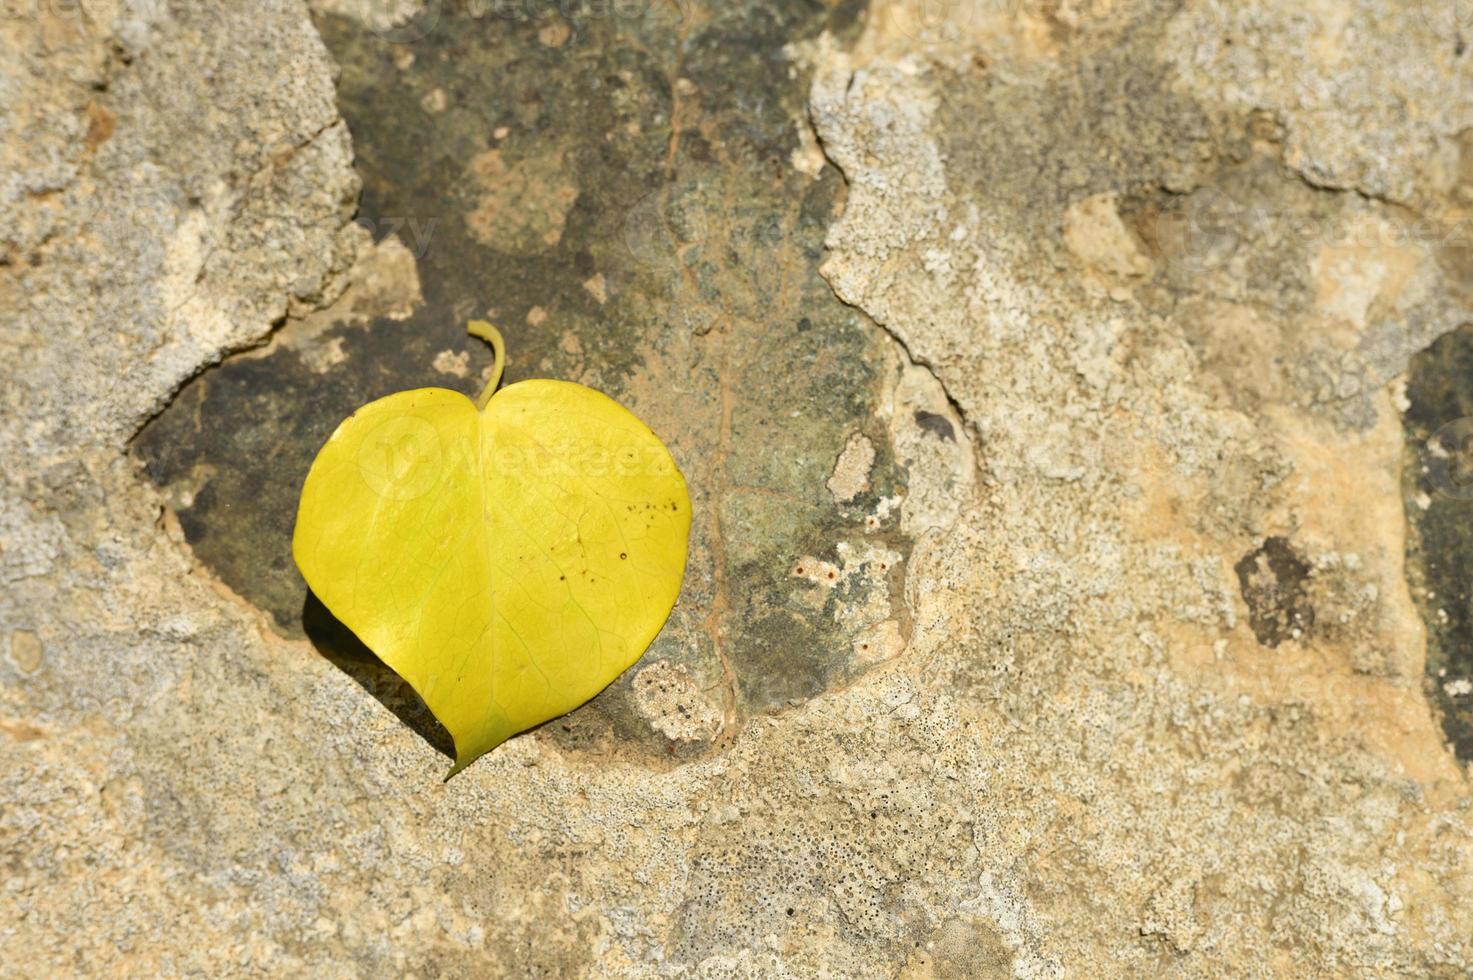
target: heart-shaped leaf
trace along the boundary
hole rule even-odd
[[[497,348],[495,376],[478,403],[455,391],[430,387],[395,394],[365,405],[342,423],[316,456],[302,491],[293,542],[294,557],[308,584],[324,605],[418,693],[455,741],[456,760],[452,775],[509,737],[585,703],[636,661],[658,633],[674,604],[683,577],[691,513],[685,482],[665,446],[644,423],[609,397],[583,385],[555,380],[526,380],[496,391],[504,349],[493,327],[477,321],[470,329]]]

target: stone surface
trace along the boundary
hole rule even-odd
[[[1458,18],[1387,0],[1274,3],[464,4],[329,0],[242,4],[29,6],[0,18],[0,353],[6,378],[0,506],[0,840],[9,863],[0,903],[6,972],[662,976],[1465,975],[1473,966],[1473,852],[1467,748],[1462,429],[1469,297],[1473,66]],[[285,552],[299,479],[321,439],[362,400],[415,384],[474,389],[489,358],[463,335],[463,320],[488,314],[508,333],[512,374],[569,376],[617,394],[665,437],[687,474],[698,516],[687,586],[670,626],[640,664],[584,709],[504,745],[447,784],[442,734],[400,683],[306,597]]]
[[[641,752],[654,764],[698,754],[731,737],[748,714],[782,709],[872,668],[869,632],[900,623],[901,561],[916,533],[893,508],[877,512],[903,478],[878,411],[901,372],[893,341],[838,302],[818,272],[824,234],[843,184],[831,166],[816,176],[790,166],[807,89],[782,52],[784,40],[850,25],[854,11],[739,9],[682,18],[675,8],[630,8],[614,16],[591,11],[573,19],[564,45],[548,46],[542,33],[561,18],[444,12],[411,52],[357,21],[324,12],[318,23],[341,68],[339,95],[366,188],[358,219],[381,243],[350,284],[383,266],[377,291],[350,285],[335,305],[280,330],[269,347],[229,362],[188,387],[133,443],[152,480],[165,487],[194,553],[239,595],[270,612],[283,636],[302,636],[304,586],[289,556],[297,493],[315,451],[343,418],[373,397],[428,384],[476,391],[490,351],[464,333],[467,317],[486,317],[501,325],[509,345],[508,381],[542,375],[579,380],[615,395],[654,427],[688,476],[696,515],[691,570],[672,622],[647,659],[682,668],[723,723],[706,739],[670,739],[646,719],[631,672],[587,708],[536,734],[588,752]],[[882,447],[839,507],[826,487],[836,457],[867,427]],[[850,574],[817,583],[790,575],[800,554],[841,565],[850,548]],[[426,110],[426,93],[447,92],[444,111]],[[736,42],[753,54],[728,64]],[[671,141],[671,114],[681,117],[680,137]]]

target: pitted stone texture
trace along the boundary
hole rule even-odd
[[[906,586],[916,624],[905,657],[936,685],[997,702],[980,714],[1018,726],[1017,742],[996,744],[995,767],[1030,754],[1065,820],[1075,799],[1082,823],[1018,845],[1031,907],[1017,914],[1041,932],[1048,965],[1068,973],[1152,970],[1159,956],[1191,976],[1256,966],[1331,972],[1368,966],[1422,972],[1468,968],[1467,848],[1448,849],[1429,825],[1466,827],[1469,784],[1421,694],[1424,633],[1404,580],[1396,378],[1414,352],[1471,316],[1455,221],[1464,186],[1435,168],[1425,147],[1456,140],[1473,103],[1466,67],[1424,31],[1387,36],[1383,25],[1410,14],[1377,3],[1254,16],[1254,40],[1224,68],[1200,54],[1222,5],[1074,5],[1042,35],[1027,4],[914,32],[903,15],[883,16],[850,52],[819,46],[812,112],[823,146],[851,183],[845,213],[830,231],[825,272],[840,297],[866,310],[935,373],[978,442],[982,499],[949,534],[923,539],[909,563]],[[1266,546],[1296,555],[1284,629],[1268,629],[1262,581],[1240,582],[1233,566]],[[1295,63],[1311,21],[1334,21],[1306,76],[1245,95],[1232,87],[1237,63]],[[1428,110],[1372,117],[1340,109],[1383,103],[1398,65],[1417,63],[1407,74]],[[1117,840],[1106,812],[1127,799],[1132,841]],[[1228,747],[1250,775],[1235,784],[1212,759]],[[1326,767],[1346,775],[1313,788],[1297,779]],[[1262,806],[1270,794],[1297,813],[1282,823]],[[1062,743],[1083,747],[1070,759],[1043,759]],[[1002,853],[983,845],[985,867]]]
[[[49,21],[6,21],[5,159],[24,169],[21,192],[7,188],[1,360],[7,380],[0,504],[0,849],[11,859],[0,900],[5,968],[42,973],[605,976],[1412,974],[1458,976],[1473,968],[1469,787],[1422,698],[1422,630],[1401,578],[1400,427],[1388,385],[1410,351],[1463,316],[1453,257],[1428,244],[1350,247],[1335,237],[1345,221],[1395,222],[1390,205],[1311,187],[1294,168],[1311,157],[1350,175],[1402,174],[1415,201],[1458,197],[1409,163],[1377,164],[1356,147],[1390,145],[1397,118],[1314,123],[1380,130],[1337,148],[1311,127],[1216,105],[1164,55],[1175,17],[1209,17],[1196,3],[1156,14],[1141,4],[986,5],[985,16],[929,42],[924,10],[879,4],[852,56],[822,44],[798,53],[824,69],[811,106],[826,147],[852,181],[829,264],[834,287],[896,334],[875,419],[826,419],[907,460],[914,489],[892,486],[847,519],[897,519],[920,538],[907,558],[859,546],[822,569],[904,599],[901,610],[835,607],[904,646],[892,661],[792,708],[737,725],[725,750],[661,768],[618,754],[589,759],[540,737],[515,739],[447,784],[434,750],[353,679],[301,643],[285,641],[190,558],[177,524],[122,454],[143,417],[204,362],[264,337],[275,318],[335,296],[353,180],[331,98],[328,62],[297,6],[162,6],[71,36]],[[1260,645],[1233,564],[1277,537],[1310,569],[1295,599],[1315,612],[1306,636]],[[1449,74],[1407,118],[1455,121],[1469,90]],[[1266,58],[1294,59],[1295,30],[1270,26],[1255,37]],[[839,439],[809,467],[812,497],[824,501]],[[757,288],[722,300],[758,324],[764,306]],[[651,697],[650,714],[690,735],[678,708]],[[87,132],[122,165],[87,163]],[[1328,76],[1353,90],[1358,54]],[[112,206],[146,202],[142,221]],[[1098,244],[1130,245],[1118,263]]]
[[[6,156],[21,159],[4,197],[7,265],[0,307],[15,352],[26,364],[7,387],[7,410],[26,419],[19,433],[37,458],[48,459],[127,436],[188,376],[226,351],[258,342],[274,322],[325,301],[352,253],[355,229],[346,228],[358,194],[348,135],[337,114],[321,45],[298,3],[274,2],[250,7],[195,5],[168,16],[157,3],[143,5],[156,16],[143,27],[124,4],[111,21],[89,5],[39,5],[37,15],[3,22],[10,52],[5,69],[16,99],[7,99]],[[271,50],[293,70],[262,71],[260,51]]]
[[[839,301],[818,272],[824,236],[844,189],[835,167],[798,168],[808,84],[782,54],[787,41],[852,27],[857,10],[761,3],[695,10],[668,4],[577,9],[556,16],[504,5],[432,12],[401,26],[430,30],[413,44],[398,43],[357,20],[322,11],[318,26],[339,67],[339,107],[350,127],[365,192],[358,220],[380,241],[333,306],[278,331],[270,345],[198,375],[131,446],[166,493],[196,556],[242,598],[270,612],[283,636],[311,635],[290,543],[299,487],[318,448],[345,417],[376,397],[429,384],[474,393],[490,350],[464,333],[467,316],[498,324],[508,341],[507,380],[553,376],[592,385],[630,407],[670,448],[690,487],[695,515],[683,596],[647,659],[681,669],[720,716],[714,737],[686,738],[627,673],[587,705],[535,733],[583,751],[629,758],[635,741],[658,768],[724,748],[748,714],[781,711],[820,691],[845,685],[902,646],[906,617],[886,575],[848,575],[842,588],[816,588],[787,574],[798,554],[844,563],[838,549],[908,551],[911,534],[895,490],[908,478],[922,486],[930,455],[901,469],[877,416],[894,382],[893,341]],[[840,496],[825,485],[849,442],[858,446]],[[355,285],[373,270],[400,295]]]

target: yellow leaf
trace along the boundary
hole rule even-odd
[[[615,401],[587,386],[556,380],[526,380],[495,391],[504,354],[500,337],[489,324],[475,322],[470,331],[491,341],[497,356],[494,377],[478,402],[447,389],[427,388],[397,393],[365,405],[342,423],[317,454],[302,491],[293,542],[294,559],[312,590],[331,612],[416,690],[456,742],[455,773],[509,737],[587,702],[639,658],[660,630],[676,599],[683,578],[691,513],[685,482],[664,444],[645,424]]]

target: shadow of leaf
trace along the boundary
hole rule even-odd
[[[346,674],[436,750],[453,760],[455,756],[453,740],[409,684],[384,663],[309,590],[306,594],[302,612],[302,626],[309,640],[321,655]]]

